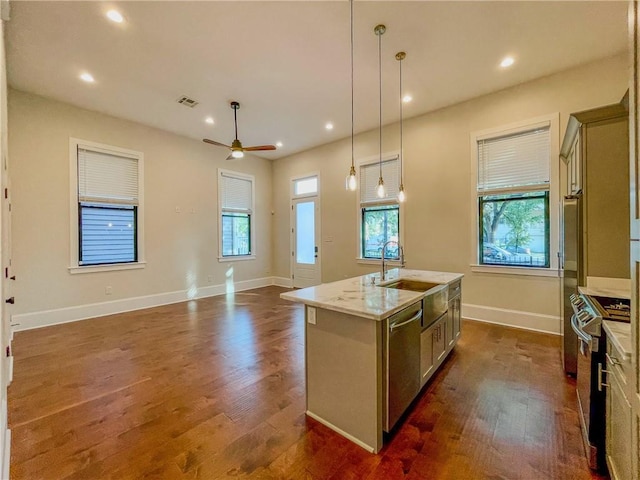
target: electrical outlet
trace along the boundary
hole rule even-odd
[[[213,281],[213,276],[211,275],[210,274],[207,278],[207,282],[210,283],[214,282]]]
[[[106,286],[105,289],[105,295],[111,295],[112,293],[112,286]]]
[[[181,213],[181,208],[178,206],[176,206],[175,209],[175,213]]]
[[[316,323],[316,309],[315,307],[307,306],[307,320],[309,324],[311,324],[315,325]]]

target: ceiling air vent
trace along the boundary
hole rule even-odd
[[[191,108],[195,107],[199,102],[186,96],[181,96],[177,101],[178,103],[188,107]]]

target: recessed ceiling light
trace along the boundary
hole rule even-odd
[[[408,103],[412,101],[412,96],[410,95],[405,95],[402,99],[403,103]]]
[[[114,10],[109,10],[106,15],[111,21],[118,23],[122,23],[124,19],[123,17],[118,11]]]
[[[333,123],[329,122],[325,125],[326,130],[332,130],[334,127]]]
[[[277,142],[276,145],[276,147],[280,148],[283,147],[283,143],[281,142]]]
[[[515,61],[512,57],[505,57],[500,64],[501,67],[505,68],[513,65]]]
[[[207,117],[206,119],[205,117],[205,122],[208,124],[214,124],[214,119],[211,117]]]
[[[87,73],[83,73],[80,75],[80,79],[88,83],[93,83],[95,80],[93,76],[91,74]]]

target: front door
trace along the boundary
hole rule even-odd
[[[307,198],[293,199],[292,204],[292,242],[293,287],[303,288],[320,284],[320,262],[319,239],[319,206],[317,197],[305,197]]]

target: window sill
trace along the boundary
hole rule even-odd
[[[244,255],[240,256],[234,256],[218,257],[218,261],[221,263],[228,262],[240,261],[253,260],[257,259],[255,255]]]
[[[368,265],[373,265],[380,266],[381,264],[381,259],[372,259],[360,258],[356,258],[356,262],[359,264]],[[397,267],[401,265],[401,264],[400,260],[391,260],[385,259],[385,265],[391,265]]]
[[[504,274],[513,275],[534,276],[549,277],[554,277],[558,278],[561,276],[561,272],[557,269],[536,267],[514,267],[487,265],[471,264],[471,272],[482,273]]]
[[[70,274],[80,274],[102,272],[113,271],[126,270],[141,269],[146,267],[146,262],[136,262],[134,263],[128,263],[116,264],[104,265],[82,266],[73,266],[68,268]]]

